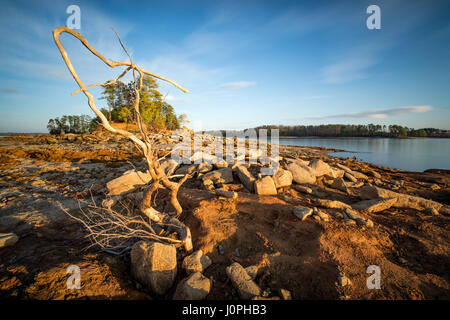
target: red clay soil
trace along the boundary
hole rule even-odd
[[[269,288],[273,293],[282,288],[290,290],[294,299],[446,299],[450,299],[449,216],[429,216],[416,212],[389,209],[385,213],[370,215],[376,226],[371,229],[362,229],[356,226],[348,226],[334,219],[327,223],[312,220],[300,221],[292,213],[292,208],[299,204],[306,204],[310,201],[308,197],[293,190],[274,197],[240,193],[237,200],[219,199],[207,191],[184,188],[180,193],[180,199],[185,210],[181,218],[191,228],[195,249],[202,249],[214,262],[203,274],[213,279],[212,291],[206,299],[234,299],[237,295],[225,273],[226,267],[236,260],[244,266],[257,265],[261,268],[256,281],[263,289]],[[83,249],[89,244],[84,237],[84,232],[76,222],[42,228],[24,237],[13,247],[4,248],[0,253],[0,298],[49,299],[147,299],[151,297],[130,276],[128,256],[118,257]],[[66,286],[67,277],[66,268],[71,264],[79,265],[82,273],[82,289],[69,291]],[[368,290],[366,280],[370,275],[365,272],[369,265],[378,265],[381,269],[381,290]],[[341,287],[336,284],[340,270],[353,282],[351,286]],[[179,270],[179,280],[185,276],[183,271]],[[219,244],[222,248],[223,254],[218,251]]]

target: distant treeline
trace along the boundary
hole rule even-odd
[[[64,115],[60,118],[50,119],[47,124],[47,128],[50,134],[60,134],[61,132],[68,133],[77,133],[75,134],[85,133],[89,131],[96,126],[92,118],[88,115]]]
[[[398,125],[374,125],[376,124],[359,125],[327,124],[329,125],[298,125],[294,126],[274,125],[268,125],[256,127],[255,129],[267,129],[269,135],[271,129],[279,129],[279,136],[296,136],[300,137],[305,136],[325,136],[348,137],[450,137],[450,131],[433,128],[427,128],[417,129],[405,127]]]

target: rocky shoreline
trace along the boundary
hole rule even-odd
[[[57,202],[73,214],[90,205],[112,199],[116,202],[137,201],[142,197],[142,179],[135,171],[145,173],[146,167],[132,144],[125,139],[101,131],[94,134],[16,136],[0,138],[0,245],[0,296],[27,299],[114,298],[129,299],[304,299],[438,299],[450,297],[450,248],[449,173],[440,171],[418,173],[392,169],[328,155],[332,150],[324,148],[279,146],[280,168],[270,176],[262,176],[259,169],[271,166],[258,163],[252,165],[228,164],[223,162],[179,165],[169,158],[161,162],[168,175],[192,174],[180,191],[179,197],[185,211],[180,218],[192,231],[195,252],[191,256],[176,251],[169,263],[171,271],[165,279],[152,277],[151,266],[142,257],[150,253],[158,260],[160,248],[140,243],[128,254],[118,257],[90,248],[83,229],[56,206]],[[67,291],[65,268],[74,263],[85,273],[82,290]],[[366,285],[368,265],[378,265],[383,273],[382,289],[369,290]],[[162,155],[170,151],[177,142],[167,133],[155,136],[157,150]],[[163,199],[156,206],[163,211],[168,208],[168,202]],[[204,135],[205,146],[213,141],[213,137]]]

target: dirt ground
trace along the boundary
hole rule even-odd
[[[299,205],[310,206],[316,195],[298,193],[295,189],[286,190],[275,196],[261,196],[241,191],[237,199],[218,198],[212,192],[195,188],[182,188],[178,196],[184,209],[181,220],[190,227],[193,237],[194,249],[200,249],[212,259],[212,264],[203,274],[213,280],[209,299],[238,299],[237,294],[226,275],[225,270],[234,260],[243,266],[258,265],[259,271],[256,281],[261,288],[276,295],[279,289],[288,289],[294,299],[450,299],[450,217],[442,214],[437,216],[410,209],[391,208],[380,213],[368,214],[375,226],[371,228],[345,224],[336,218],[327,222],[310,219],[301,221],[292,214],[292,209]],[[0,248],[0,299],[171,299],[174,289],[165,297],[153,297],[131,277],[129,255],[115,256],[90,248],[85,232],[79,224],[66,217],[43,224],[9,230],[17,233],[20,239],[14,246]],[[415,193],[448,204],[450,200],[448,188],[431,191],[428,185],[442,181],[448,187],[449,172],[408,173],[386,169],[385,173],[388,179],[402,179],[406,186],[404,193],[414,187]],[[30,152],[0,148],[1,168],[5,170],[20,164],[22,158],[30,160]],[[72,264],[79,265],[81,272],[81,290],[68,290],[66,284],[68,278],[67,267]],[[324,198],[339,200],[350,204],[359,200],[319,184],[317,188]],[[366,271],[369,265],[379,266],[381,273],[381,289],[369,290],[366,284],[369,275]],[[104,151],[93,153],[91,159],[105,163],[110,161],[106,156],[132,160],[133,156]],[[61,156],[44,158],[47,161],[79,161],[78,155],[61,151]],[[339,286],[338,279],[340,272],[351,280],[351,285]],[[0,207],[0,232],[4,232],[1,219],[10,211]],[[322,209],[331,216],[338,209]],[[0,188],[8,188],[4,175]],[[178,279],[185,278],[184,272],[179,268]],[[352,161],[348,166],[361,164]]]

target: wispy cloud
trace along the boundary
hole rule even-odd
[[[434,109],[430,106],[405,106],[401,107],[379,110],[375,110],[367,111],[352,113],[345,113],[327,116],[309,117],[305,119],[316,120],[320,119],[343,118],[363,118],[384,119],[393,116],[407,115],[411,113],[426,113]]]
[[[182,101],[187,102],[188,100],[187,98],[179,97],[174,96],[170,94],[168,94],[165,96],[165,100],[170,101]]]
[[[0,92],[5,93],[17,93],[18,91],[16,89],[12,88],[2,88],[1,90],[0,88]]]
[[[246,81],[241,81],[239,82],[232,82],[226,83],[221,85],[220,88],[232,89],[236,89],[248,87],[256,85],[256,82]]]

